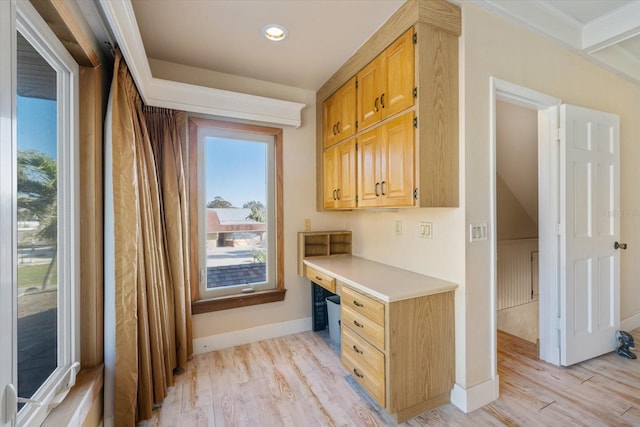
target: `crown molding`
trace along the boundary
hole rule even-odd
[[[630,38],[640,35],[640,1],[635,1],[614,10],[585,24],[581,23],[553,6],[551,1],[532,0],[522,1],[488,0],[471,0],[475,5],[504,17],[512,22],[557,42],[580,54],[596,63],[637,83],[640,81],[640,70],[638,66],[640,59],[624,48],[619,43]],[[451,0],[457,2],[461,0]]]
[[[115,1],[99,0],[102,9],[125,59],[142,98],[146,105],[177,109],[229,118],[249,120],[296,127],[301,126],[301,111],[306,104],[207,87],[154,78],[152,74],[130,0]]]

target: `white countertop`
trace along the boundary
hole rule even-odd
[[[450,291],[457,288],[457,284],[443,280],[350,255],[342,255],[340,256],[325,256],[305,258],[304,263],[309,266],[331,276],[353,288],[359,290],[386,302],[391,302]]]

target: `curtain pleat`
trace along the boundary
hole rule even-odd
[[[151,418],[154,404],[161,403],[167,394],[167,388],[174,384],[173,373],[185,368],[192,351],[189,273],[188,208],[185,156],[186,148],[186,117],[184,112],[144,107],[124,60],[118,50],[112,86],[112,151],[113,161],[116,289],[115,312],[116,359],[115,364],[115,424],[121,426],[134,426],[136,421]]]

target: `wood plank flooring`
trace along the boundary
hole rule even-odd
[[[158,426],[374,426],[396,425],[391,418],[360,390],[341,365],[339,356],[320,334],[307,332],[193,356],[185,374],[180,375],[161,408],[156,410],[152,419],[138,425],[143,427]],[[555,367],[537,359],[535,345],[499,331],[498,370],[500,378],[500,399],[467,415],[450,404],[427,412],[402,424],[410,426],[640,426],[640,359],[632,360],[620,357],[615,352],[566,368]],[[631,332],[640,344],[640,329]]]

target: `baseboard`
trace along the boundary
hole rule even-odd
[[[626,331],[630,331],[635,329],[640,328],[640,314],[636,314],[621,321],[620,325],[620,329]]]
[[[466,389],[456,384],[454,386],[451,393],[451,401],[454,405],[465,413],[471,412],[499,398],[499,377],[497,374],[494,378]]]
[[[193,339],[193,346],[194,354],[204,353],[221,349],[250,343],[272,338],[308,331],[312,330],[312,318],[308,317],[285,322],[263,325],[256,327],[221,334]]]

